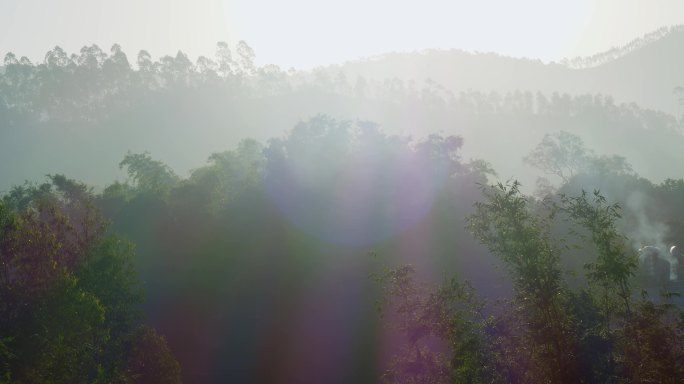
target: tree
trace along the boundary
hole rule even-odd
[[[149,356],[136,354],[132,338],[141,320],[137,308],[143,299],[132,264],[132,244],[107,232],[103,218],[95,208],[91,190],[84,185],[59,175],[49,177],[49,182],[15,188],[0,201],[0,382],[62,383],[85,382],[109,383],[124,381],[127,366],[134,358],[139,365],[151,364],[161,352],[167,361],[175,361],[167,349]],[[178,377],[178,369],[166,364],[168,372],[158,372],[159,376]]]
[[[609,364],[616,367],[616,373],[634,382],[671,382],[675,378],[681,378],[684,371],[682,341],[684,341],[681,327],[676,326],[675,319],[682,314],[669,304],[659,305],[647,300],[634,303],[632,281],[637,268],[637,258],[633,251],[629,251],[626,245],[627,239],[617,231],[616,222],[620,217],[620,204],[608,204],[605,198],[597,190],[591,196],[584,192],[576,197],[562,196],[563,209],[571,219],[580,224],[594,249],[596,256],[595,261],[586,265],[588,281],[597,288],[590,292],[598,305],[603,321],[597,324],[600,328],[597,333],[606,337],[608,341],[614,345],[614,349],[608,356]]]
[[[380,308],[383,312],[393,311],[399,318],[394,328],[405,336],[407,342],[401,354],[394,356],[387,371],[383,375],[384,381],[392,383],[436,383],[443,382],[466,383],[482,383],[503,382],[502,378],[496,370],[495,360],[487,330],[491,320],[483,314],[484,302],[476,296],[473,289],[468,282],[459,282],[455,277],[434,288],[415,282],[415,269],[408,264],[394,269],[387,269],[383,273],[372,275],[376,282],[382,286],[385,297]],[[438,339],[446,351],[435,349],[434,338]]]
[[[47,52],[45,56],[45,63],[49,69],[53,69],[57,67],[66,67],[69,61],[69,59],[65,51],[61,47],[57,46],[52,50]]]
[[[164,195],[179,181],[178,176],[166,165],[159,161],[152,159],[149,153],[145,152],[136,154],[129,152],[119,164],[120,169],[126,168],[129,177],[139,192]]]
[[[126,382],[146,384],[166,384],[181,383],[180,376],[180,367],[178,363],[174,358],[164,338],[157,334],[154,329],[146,326],[142,326],[131,335],[132,349],[128,359],[125,375],[126,375]]]
[[[521,315],[524,328],[520,330],[521,344],[517,345],[518,352],[527,351],[529,359],[528,372],[523,376],[539,382],[575,383],[579,381],[575,349],[577,344],[572,317],[566,307],[567,293],[563,283],[559,262],[560,251],[551,239],[549,221],[555,210],[550,211],[547,218],[533,214],[529,207],[528,199],[520,193],[518,182],[507,185],[500,184],[482,188],[486,201],[475,203],[476,212],[468,218],[468,225],[474,236],[505,263],[513,279],[515,291],[514,306],[514,319]]]
[[[119,44],[114,44],[111,48],[109,57],[104,60],[102,69],[104,77],[108,82],[108,88],[119,91],[127,85],[126,78],[129,74],[131,70],[130,64],[126,55]]]
[[[218,64],[218,73],[224,78],[228,77],[234,73],[235,69],[234,70],[235,63],[232,58],[231,52],[226,42],[218,42],[216,50],[216,56]]]
[[[238,63],[239,67],[243,74],[248,76],[254,74],[256,68],[254,63],[255,55],[254,51],[245,41],[240,41],[237,46],[236,49],[238,57]]]
[[[674,382],[672,378],[681,378],[684,366],[681,362],[683,334],[680,322],[681,312],[667,302],[668,294],[664,298],[666,304],[657,304],[648,299],[635,300],[632,278],[637,267],[636,256],[628,247],[628,239],[619,232],[617,225],[621,209],[618,204],[611,204],[596,190],[592,196],[583,192],[574,198],[565,196],[539,204],[520,194],[515,182],[511,185],[484,186],[485,201],[476,204],[476,213],[469,217],[469,228],[478,239],[505,262],[514,280],[515,295],[501,317],[495,319],[493,328],[498,337],[495,342],[504,370],[514,374],[505,375],[513,382],[605,382]],[[559,263],[561,250],[580,249],[590,255],[592,259],[584,266],[586,278],[589,284],[574,291],[565,286]],[[558,218],[568,218],[572,225],[564,227],[579,241],[570,247],[562,234],[551,237],[551,229]]]
[[[204,56],[199,56],[196,62],[196,66],[197,70],[202,77],[206,83],[215,83],[218,79],[217,68],[217,64],[212,60]]]
[[[174,190],[173,194],[177,202],[183,197],[196,198],[201,196],[208,209],[204,214],[215,214],[219,212],[239,196],[260,184],[264,175],[266,158],[263,152],[263,146],[255,140],[249,139],[240,142],[235,150],[215,153],[209,157],[207,166],[194,170],[188,180]],[[186,203],[196,206],[197,201],[186,201]]]
[[[561,131],[557,133],[545,135],[541,142],[532,151],[524,160],[528,163],[542,170],[547,174],[559,176],[566,183],[573,176],[585,168],[587,163],[589,154],[585,147],[583,142],[580,137],[565,131]]]

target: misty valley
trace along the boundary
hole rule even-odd
[[[305,70],[257,64],[255,51],[245,42],[216,44],[215,56],[192,59],[183,52],[155,59],[145,50],[130,58],[117,43],[107,51],[92,43],[73,53],[55,46],[39,61],[8,52],[0,68],[0,383],[684,383],[684,186],[684,26],[662,28],[615,50],[555,63],[450,49],[388,54]]]

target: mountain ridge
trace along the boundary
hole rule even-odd
[[[545,63],[537,59],[508,57],[494,53],[473,53],[458,49],[440,50],[432,49],[409,53],[389,53],[324,68],[329,74],[342,73],[348,78],[355,79],[361,78],[379,81],[396,78],[406,83],[413,81],[420,84],[428,80],[434,81],[454,92],[473,90],[504,93],[518,90],[548,93],[556,92],[574,95],[597,94],[611,95],[620,103],[635,103],[643,107],[677,115],[682,114],[682,109],[673,90],[684,83],[684,72],[677,69],[684,67],[684,50],[676,50],[684,45],[684,26],[662,28],[627,44],[622,51],[614,48],[590,57],[603,57],[612,56],[610,60],[603,60],[600,65],[577,68],[558,62]],[[644,71],[648,71],[649,75],[644,77]]]

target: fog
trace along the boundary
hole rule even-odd
[[[161,382],[476,383],[679,382],[684,375],[683,283],[684,201],[684,6],[675,1],[580,1],[560,5],[536,0],[468,2],[345,2],[182,1],[106,2],[73,0],[47,3],[9,0],[0,6],[0,225],[0,382]]]

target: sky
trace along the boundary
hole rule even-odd
[[[291,67],[302,69],[348,61],[389,52],[456,48],[474,52],[496,52],[507,56],[537,58],[547,62],[569,57],[591,55],[628,42],[660,27],[684,23],[684,0],[429,0],[414,1],[402,0],[121,0],[0,0],[0,56],[10,52],[41,62],[46,52],[58,44],[68,52],[76,52],[84,45],[97,44],[105,50],[118,42],[131,59],[143,48],[156,57],[183,51],[193,59],[200,55],[213,57],[217,41],[227,41],[232,47],[240,40],[246,41],[256,52],[257,65],[276,64],[285,70]]]

